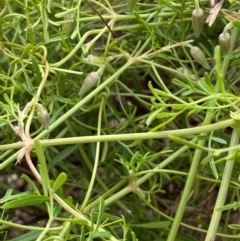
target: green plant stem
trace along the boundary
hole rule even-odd
[[[43,140],[39,140],[42,146],[46,147],[48,146],[67,145],[83,143],[101,142],[112,141],[119,141],[140,140],[166,138],[170,135],[179,136],[187,136],[192,135],[199,134],[203,132],[211,132],[211,131],[223,129],[228,127],[233,126],[239,123],[238,121],[231,119],[224,121],[204,126],[190,128],[175,130],[152,132],[125,134],[100,135],[102,136],[87,136],[67,138],[63,138]],[[11,149],[17,149],[21,148],[25,146],[25,142],[17,142],[17,143],[2,145],[0,147],[0,151]],[[222,150],[226,151],[229,149],[225,148],[220,150],[213,150],[216,151],[221,152]],[[13,156],[17,155],[15,153]],[[1,168],[1,163],[0,166]]]
[[[159,132],[138,133],[128,134],[102,135],[103,136],[88,136],[68,138],[64,138],[44,140],[39,140],[42,146],[46,146],[67,145],[79,143],[103,142],[110,141],[119,141],[138,140],[151,139],[166,138],[170,135],[179,136],[184,136],[198,134],[204,132],[210,132],[216,130],[222,129],[238,124],[238,121],[231,119],[213,124],[204,126],[187,129],[175,130]],[[25,146],[25,142],[18,142],[18,143],[2,145],[0,147],[0,151],[4,150],[13,149],[17,149],[21,148]],[[4,169],[4,168],[15,160],[19,153],[19,151],[0,164],[0,170]],[[70,110],[75,109],[75,106]],[[67,112],[64,116],[69,114]],[[46,132],[48,131],[44,131],[44,133]],[[41,134],[38,136],[41,136],[42,132]]]
[[[93,46],[93,45],[104,33],[105,32],[108,30],[108,27],[106,27],[102,29],[91,41],[85,44],[85,52],[88,53],[90,48]],[[108,25],[112,25],[110,24],[113,23],[113,20],[109,22]]]
[[[224,121],[204,126],[190,128],[175,130],[164,131],[154,132],[139,133],[123,134],[102,135],[100,136],[87,136],[68,138],[64,138],[44,140],[40,140],[40,142],[43,146],[48,147],[46,146],[64,145],[80,143],[102,142],[111,141],[119,141],[138,140],[155,139],[164,138],[168,138],[169,135],[180,136],[186,136],[209,132],[226,128],[232,126],[237,123],[239,122],[234,120],[230,119],[225,121]],[[3,147],[0,147],[0,151],[1,149]]]
[[[187,179],[184,188],[180,202],[177,209],[176,214],[169,233],[167,241],[170,241],[175,240],[177,232],[179,228],[183,215],[185,209],[191,192],[194,181],[195,177],[196,179],[197,170],[199,163],[203,150],[199,149],[196,149],[191,165]],[[212,121],[212,115],[213,115],[211,111],[208,111],[208,112],[203,123],[203,125],[208,124]],[[197,145],[202,146],[204,146],[205,142],[205,140],[199,140],[197,144]],[[200,134],[205,135],[205,131]]]
[[[51,217],[49,217],[47,224],[45,227],[45,228],[41,234],[39,236],[36,241],[40,241],[43,240],[43,239],[47,233],[48,233],[50,228],[53,221],[53,218]]]
[[[106,203],[105,203],[108,197],[112,197],[114,194],[114,193],[119,191],[119,189],[122,189],[123,185],[125,185],[127,181],[128,180],[124,179],[120,181],[117,184],[107,191],[101,196],[105,201],[104,200],[104,204],[106,207]],[[100,207],[96,206],[99,204],[100,200],[100,198],[99,198],[95,200],[84,209],[84,213],[88,213],[90,210],[94,210],[94,211]],[[115,201],[119,200],[119,198],[116,198]],[[125,211],[128,211],[130,213],[129,209],[127,210]]]
[[[4,2],[4,6],[0,13],[0,17],[2,17],[5,11],[7,10],[8,2],[7,0],[2,1]]]
[[[131,14],[129,15],[123,14],[119,14],[115,13],[115,20],[118,21],[124,21],[133,20],[137,18],[135,16]],[[95,16],[87,17],[83,17],[78,19],[79,22],[83,23],[91,21],[97,21],[99,20],[99,16],[93,15]],[[173,12],[162,12],[155,15],[156,18],[162,18],[166,17],[166,18],[174,16],[175,13]],[[61,20],[57,22],[54,23],[59,26],[60,26],[65,23],[71,23],[74,21],[72,20]],[[111,20],[113,18],[112,15],[112,14],[108,15],[101,15],[103,19],[107,20]],[[140,14],[139,16],[143,19],[145,19],[149,18],[149,14]],[[61,12],[60,16],[59,14],[54,15],[57,17],[63,17]],[[185,21],[187,21],[191,20],[191,18],[186,18]],[[159,25],[159,22],[157,22],[155,23]],[[21,15],[20,15],[22,17],[26,17]],[[167,24],[167,20],[165,23]],[[107,8],[106,9],[107,11]],[[126,28],[125,29],[126,31]]]
[[[85,41],[88,37],[95,34],[99,34],[99,32],[102,32],[102,33],[106,31],[107,31],[107,27],[105,27],[103,32],[102,31],[103,30],[98,31],[100,30],[93,30],[89,31],[83,35],[81,39],[77,45],[72,49],[72,51],[61,60],[58,62],[50,65],[50,67],[58,67],[65,63],[67,61],[81,48]]]
[[[175,240],[177,232],[179,228],[183,214],[185,210],[186,205],[189,199],[189,196],[192,189],[192,186],[196,177],[197,170],[201,156],[203,150],[197,149],[194,154],[194,156],[192,162],[187,179],[184,188],[181,199],[177,209],[176,214],[173,221],[168,237],[167,241],[170,241]],[[198,142],[198,145],[204,145],[205,141],[206,140],[202,140]]]
[[[79,31],[79,23],[81,22],[77,21],[76,20],[76,25],[75,29],[72,34],[71,37],[71,39],[73,39],[77,36],[75,35],[79,35],[79,39],[81,37]],[[78,20],[80,15],[81,9],[80,11],[81,7],[81,0],[79,0],[76,5],[75,12],[77,18]]]
[[[81,206],[80,210],[82,213],[87,204],[91,194],[96,177],[98,165],[99,164],[100,148],[100,142],[97,142],[96,145],[96,149],[94,165],[91,178],[90,183],[88,187],[88,189],[83,202]],[[101,135],[101,131],[102,115],[105,98],[105,96],[103,96],[101,100],[101,102],[99,110],[98,121],[98,125],[97,136],[99,136]]]
[[[234,160],[231,159],[226,161],[225,167],[224,169],[223,176],[217,198],[209,227],[205,241],[214,241],[218,229],[222,211],[215,210],[219,207],[224,205],[225,203],[226,198],[230,182],[230,180],[234,164]],[[240,129],[233,129],[232,137],[231,140],[230,147],[237,145],[239,143],[240,133]],[[235,154],[234,153],[234,151],[230,150],[228,154],[229,155]]]
[[[43,227],[34,226],[26,225],[22,225],[17,223],[11,222],[13,221],[8,221],[1,219],[0,220],[0,224],[3,224],[4,225],[13,227],[17,229],[27,230],[34,231],[43,232],[45,228]],[[64,225],[61,225],[57,227],[53,227],[49,228],[50,231],[55,232],[60,232],[62,230],[63,226]]]
[[[69,232],[70,225],[71,227],[71,222],[70,221],[66,221],[63,225],[63,227],[59,235],[58,234],[58,238],[62,238],[63,241],[64,239],[64,235],[67,235],[65,234]],[[59,241],[59,239],[55,239],[52,241]]]
[[[199,0],[194,0],[195,4],[195,8],[198,12],[200,8],[199,4]]]

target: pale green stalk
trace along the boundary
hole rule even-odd
[[[206,241],[214,241],[215,239],[216,234],[218,230],[220,219],[221,219],[222,211],[218,211],[215,209],[222,206],[226,203],[225,202],[229,188],[230,181],[232,173],[233,167],[235,163],[233,159],[228,159],[225,165],[225,166],[221,183],[214,210],[212,216],[212,217],[208,230],[205,240]],[[240,133],[240,129],[233,129],[233,131],[231,139],[230,147],[237,145],[239,142]],[[228,154],[228,155],[232,155],[235,151],[230,150]]]
[[[170,241],[175,240],[181,221],[183,215],[188,201],[189,199],[190,193],[192,189],[193,184],[196,177],[197,170],[201,156],[203,150],[197,149],[194,154],[194,155],[190,169],[188,175],[180,201],[170,230],[167,241]],[[204,145],[205,141],[206,140],[202,140],[197,143],[200,145]]]
[[[82,213],[87,204],[89,200],[93,187],[94,183],[96,178],[99,161],[100,151],[100,142],[97,142],[96,145],[96,150],[94,163],[94,167],[93,167],[91,179],[83,202],[81,206],[80,210]],[[97,136],[100,136],[101,134],[101,133],[102,115],[105,98],[103,97],[102,97],[100,106],[99,110],[98,121],[98,125]]]

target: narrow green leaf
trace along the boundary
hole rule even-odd
[[[240,27],[240,21],[239,20],[235,20],[231,22],[233,23],[232,24],[237,27]]]
[[[172,83],[180,87],[182,87],[188,89],[189,89],[189,85],[188,85],[177,79],[172,79]]]
[[[166,121],[151,129],[149,132],[154,132],[158,130],[164,126],[168,125],[167,124],[172,122],[172,120],[173,120],[177,117],[175,116],[173,117],[166,120],[168,121]]]
[[[131,144],[127,145],[125,145],[129,148],[136,147],[134,146],[141,145],[139,144],[143,141],[141,140],[134,140]]]
[[[229,224],[228,227],[232,229],[236,229],[239,230],[240,228],[240,224]]]
[[[206,81],[202,79],[197,82],[198,85],[201,89],[202,90],[206,93],[209,94],[214,94],[215,92],[212,86],[210,84],[210,86],[205,82]]]
[[[71,9],[58,13],[54,15],[54,17],[59,18],[63,18],[66,14],[71,13],[72,13],[74,9],[72,7]],[[62,5],[59,4],[59,7],[60,5],[62,9]]]
[[[1,199],[0,198],[0,203],[3,203],[11,200],[18,199],[31,195],[32,195],[32,191],[28,191],[19,193],[14,195],[9,195],[10,193],[10,191],[8,191],[5,196]],[[10,188],[9,190],[11,190]]]
[[[134,241],[138,241],[138,240],[135,233],[133,232],[131,232],[131,240]]]
[[[197,135],[197,140],[209,140],[209,135],[199,135],[198,137]]]
[[[238,60],[233,60],[230,65],[230,67],[239,66],[240,66],[240,59],[236,59]]]
[[[148,117],[146,121],[146,125],[148,126],[156,119],[158,114],[162,111],[163,111],[164,108],[160,108],[156,110],[151,113]]]
[[[48,196],[48,192],[50,189],[50,183],[48,174],[48,170],[44,153],[43,149],[39,140],[35,139],[34,144],[34,145],[38,159],[40,163],[40,164],[39,168],[42,181],[42,184],[44,195]]]
[[[30,178],[25,174],[23,174],[22,177],[32,188],[35,192],[35,193],[40,195],[40,193],[32,179]]]
[[[26,82],[25,81],[24,86],[28,92],[32,95],[35,93],[32,83],[27,73],[25,72],[27,71],[23,71]]]
[[[190,95],[195,94],[195,91],[191,90],[185,90],[187,91],[183,91],[181,94],[182,96],[186,96]]]
[[[156,99],[159,100],[160,103],[162,103],[162,101],[161,97],[169,97],[169,94],[164,92],[164,91],[159,90],[155,88],[152,86],[152,82],[150,80],[148,83],[148,86],[150,90]],[[154,99],[151,101],[154,102]]]
[[[158,120],[159,119],[170,117],[177,116],[178,114],[179,113],[166,112],[162,112],[164,113],[159,113],[157,116]]]
[[[101,158],[100,159],[100,163],[104,162],[107,158],[107,156],[109,152],[109,147],[108,149],[109,142],[104,142],[103,144]]]
[[[206,85],[209,86],[210,90],[211,88],[213,93],[214,92],[214,88],[211,82],[211,80],[209,74],[206,72],[205,71],[204,77]]]
[[[84,224],[81,228],[81,232],[80,241],[85,241],[86,240],[85,237],[85,226]]]
[[[7,202],[10,198],[12,194],[13,190],[12,188],[8,189],[5,195],[3,195],[5,196],[0,199],[0,203],[2,203]]]
[[[179,137],[177,137],[173,135],[169,135],[169,138],[174,141],[178,143],[192,147],[196,149],[201,149],[199,150],[207,151],[207,148],[196,144],[196,143],[189,141],[186,140]]]
[[[11,222],[8,223],[10,224],[1,224],[0,227],[0,233],[3,233],[1,231],[6,229],[10,227],[11,226]],[[11,239],[11,241],[12,241],[12,240]]]
[[[76,150],[78,147],[78,145],[74,145],[70,146],[66,148],[52,159],[50,163],[48,164],[48,168],[50,169],[56,165],[61,161],[63,160]]]
[[[109,231],[99,232],[97,230],[97,233],[96,231],[92,237],[93,239],[96,238],[110,238],[111,234]]]
[[[187,241],[197,241],[200,240],[192,236],[185,233],[179,232],[178,231],[176,238],[176,240]]]
[[[22,60],[19,58],[17,58],[13,60],[10,64],[10,66],[17,64],[18,64],[19,60],[20,61]]]
[[[219,177],[218,172],[216,166],[214,162],[214,157],[212,156],[213,157],[209,159],[209,164],[213,174],[214,174],[215,178],[218,179]]]
[[[22,207],[29,206],[34,206],[45,203],[45,202],[49,201],[49,197],[45,196],[35,195],[28,195],[28,196],[18,199],[11,201],[8,202],[1,206],[1,209],[10,209]]]
[[[31,88],[32,87],[27,84],[28,83],[23,83],[23,87],[29,94],[33,96],[33,95],[36,93],[32,91],[34,90]]]
[[[2,160],[12,152],[14,150],[7,150],[1,155],[0,156],[0,160]],[[1,127],[7,124],[4,123],[1,123],[0,126]],[[0,122],[2,122],[2,120],[0,117]],[[4,122],[7,122],[5,119]]]
[[[211,139],[214,140],[214,141],[219,143],[222,144],[226,145],[227,143],[224,139],[217,137],[212,136]]]
[[[31,50],[33,46],[29,43],[25,48],[22,53],[20,57],[21,59],[25,59],[24,58],[29,52]]]
[[[104,200],[101,196],[100,198],[99,207],[98,217],[96,225],[98,228],[101,224],[101,222],[104,214],[105,206]]]
[[[12,103],[7,94],[8,93],[4,93],[3,97],[4,97],[5,100],[10,106]]]
[[[13,241],[36,241],[39,236],[41,232],[39,231],[30,231],[22,235],[16,237],[16,238],[10,240]]]
[[[134,16],[135,16],[138,21],[150,34],[152,36],[154,33],[151,28],[141,17],[138,13],[139,12],[133,11]]]
[[[31,57],[32,65],[34,70],[34,74],[36,75],[38,83],[40,83],[40,82],[42,78],[39,66],[37,62],[35,57],[32,55]]]
[[[133,224],[129,224],[130,227],[148,228],[152,229],[159,228],[165,228],[170,226],[171,222],[169,221],[160,221],[158,222],[153,222],[145,223]]]
[[[112,215],[105,212],[104,211],[103,217],[102,219],[106,220],[106,219],[110,221],[116,221],[120,222],[121,220],[121,218],[117,216]],[[96,222],[98,218],[99,214],[97,210],[96,212],[94,211],[91,212],[91,217],[94,222]]]
[[[234,203],[227,205],[219,207],[216,208],[217,211],[226,211],[232,209],[237,210],[240,206],[240,202],[234,202]]]
[[[67,179],[67,174],[63,172],[61,172],[58,176],[54,183],[52,187],[53,190],[56,191],[63,186],[64,182],[65,183]]]
[[[129,12],[131,12],[132,13],[135,8],[136,4],[137,4],[138,0],[128,0],[128,8]]]
[[[208,164],[213,157],[213,155],[209,155],[205,157],[200,163],[201,165],[205,165]]]

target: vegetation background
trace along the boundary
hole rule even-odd
[[[0,136],[1,143],[0,150],[0,198],[0,239],[14,241],[49,240],[60,241],[109,240],[113,241],[138,240],[188,241],[239,240],[240,198],[239,169],[239,122],[240,118],[239,101],[239,48],[240,6],[239,1],[216,1],[122,0],[47,0],[35,1],[1,0],[0,5]]]

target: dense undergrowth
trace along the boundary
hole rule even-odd
[[[239,48],[240,6],[238,1],[176,1],[96,0],[83,1],[79,0],[63,1],[57,0],[27,1],[5,0],[1,2],[0,25],[0,124],[1,156],[0,202],[1,207],[0,234],[1,240],[46,240],[82,240],[145,240],[184,241],[207,240],[239,240],[239,137],[240,133],[239,126]]]

